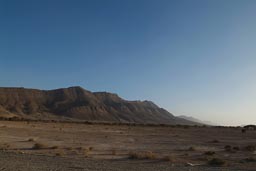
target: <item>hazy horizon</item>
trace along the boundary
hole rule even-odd
[[[1,0],[0,5],[0,17],[1,21],[0,34],[0,87],[20,87],[44,89],[50,89],[73,86],[80,86],[91,91],[106,91],[116,93],[123,98],[130,100],[150,100],[177,116],[182,115],[191,116],[204,121],[209,121],[223,125],[233,125],[256,124],[256,81],[254,77],[256,70],[255,46],[256,42],[256,1],[250,0],[196,0],[192,1],[186,0],[171,1],[167,0],[131,0],[127,1],[111,0],[79,0],[75,1],[61,0],[41,0],[37,1],[29,0],[20,1],[16,0]]]

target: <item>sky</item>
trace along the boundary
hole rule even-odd
[[[22,87],[44,89],[50,89],[73,86],[80,86],[91,91],[106,91],[116,93],[127,100],[151,100],[175,115],[186,115],[224,125],[256,124],[256,0],[250,0],[106,0],[0,0],[0,87]]]

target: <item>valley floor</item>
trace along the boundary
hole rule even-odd
[[[69,123],[51,123],[29,122],[0,121],[0,170],[20,171],[45,170],[59,170],[64,171],[68,170],[113,171],[162,171],[166,170],[179,171],[215,171],[242,170],[253,171],[256,167],[255,154],[256,140],[256,131],[249,131],[242,133],[240,128],[193,127],[166,127],[111,125],[92,125]],[[215,165],[217,160],[217,166]]]

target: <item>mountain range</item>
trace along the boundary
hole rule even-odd
[[[164,109],[159,107],[151,101],[129,101],[123,99],[116,94],[105,92],[91,92],[78,86],[76,87],[63,88],[52,90],[44,90],[20,88],[0,88],[0,117],[16,117],[34,119],[53,119],[60,120],[65,119],[104,122],[138,123],[169,124],[180,124],[193,125],[197,123],[182,118],[176,117]]]

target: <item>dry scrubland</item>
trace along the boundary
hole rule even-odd
[[[0,155],[1,159],[0,164],[0,169],[5,170],[109,170],[174,170],[174,171],[187,170],[256,170],[256,131],[251,130],[242,133],[242,128],[201,127],[175,126],[171,127],[161,126],[140,126],[118,125],[88,124],[64,123],[48,123],[36,122],[14,121],[0,121],[0,146],[1,150]]]

